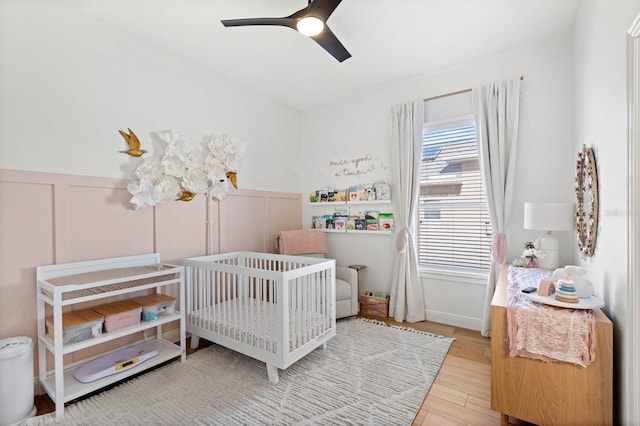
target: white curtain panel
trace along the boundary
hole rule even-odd
[[[398,200],[396,224],[398,230],[395,242],[396,251],[389,311],[391,316],[398,322],[406,321],[411,323],[425,320],[425,307],[423,291],[418,269],[418,262],[414,235],[414,224],[419,192],[419,175],[422,149],[423,111],[423,102],[415,101],[394,107],[392,114],[392,166],[394,170],[394,178],[399,192],[393,197]]]
[[[507,242],[505,232],[511,208],[518,137],[520,89],[520,79],[496,82],[473,89],[474,114],[481,168],[486,192],[491,223],[493,231],[492,242],[492,259],[484,301],[481,329],[482,336],[490,336],[490,307],[497,279],[498,265],[505,262],[507,250]]]

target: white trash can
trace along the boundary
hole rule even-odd
[[[24,336],[0,339],[0,426],[8,426],[21,425],[30,417],[36,415],[36,409],[34,405],[34,378],[33,353],[34,346],[31,338]]]

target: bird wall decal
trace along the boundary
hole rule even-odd
[[[238,189],[237,182],[237,173],[232,171],[230,171],[226,173],[226,177],[227,177],[235,189]]]
[[[127,143],[129,147],[129,149],[125,151],[120,151],[121,153],[125,153],[131,156],[135,157],[139,157],[148,152],[140,149],[140,142],[138,138],[132,130],[128,127],[128,133],[121,130],[118,130]]]
[[[180,194],[179,199],[178,197],[177,201],[191,201],[197,194],[194,193],[189,191],[183,190]]]

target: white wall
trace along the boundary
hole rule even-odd
[[[156,48],[148,43],[106,25],[102,22],[59,2],[6,0],[0,3],[0,168],[39,171],[107,177],[135,177],[132,173],[139,161],[118,152],[126,147],[117,130],[131,127],[140,138],[144,148],[151,148],[150,132],[165,129],[179,130],[197,142],[205,135],[227,133],[249,144],[239,171],[239,183],[242,188],[283,191],[289,191],[295,178],[291,167],[279,167],[293,162],[298,158],[299,112],[220,77],[198,65]],[[139,23],[144,26],[144,16]]]
[[[573,151],[576,155],[584,143],[594,149],[597,167],[599,190],[599,223],[595,253],[592,258],[581,259],[576,249],[575,258],[587,268],[589,276],[594,281],[595,293],[604,297],[606,312],[614,323],[614,356],[618,381],[614,385],[615,392],[619,395],[613,412],[620,413],[619,424],[632,424],[627,416],[634,402],[624,390],[630,374],[639,374],[637,365],[631,366],[627,362],[632,352],[628,320],[628,293],[628,280],[627,241],[628,199],[626,65],[626,41],[627,31],[640,8],[640,0],[627,0],[615,2],[594,1],[582,2],[575,23],[574,38],[575,53],[574,137]]]
[[[568,38],[527,46],[499,55],[420,77],[336,104],[305,112],[303,116],[302,138],[304,142],[304,156],[301,167],[299,192],[306,193],[325,185],[344,186],[354,181],[365,181],[372,178],[390,178],[390,112],[392,107],[410,100],[427,98],[469,88],[496,80],[524,77],[522,88],[519,157],[517,165],[516,190],[508,231],[509,259],[521,255],[523,242],[535,239],[540,232],[523,230],[523,206],[525,201],[573,201],[573,152],[571,122],[572,87],[571,82],[571,49]],[[329,249],[341,264],[366,263],[368,267],[364,285],[366,290],[390,291],[391,282],[394,236],[366,236],[347,234],[329,234]],[[427,317],[479,330],[485,286],[477,281],[452,283],[437,277],[423,280],[427,297]],[[328,172],[330,162],[340,158],[351,159],[365,155],[372,156],[374,171],[359,178],[336,176]],[[558,233],[561,243],[561,262],[570,263],[573,259],[573,237],[570,232]],[[303,212],[307,225],[319,207],[304,206]]]

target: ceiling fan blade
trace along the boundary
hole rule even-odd
[[[325,22],[341,2],[343,0],[313,0],[308,8],[308,15],[316,17],[320,19]]]
[[[295,12],[287,17],[288,18],[293,18],[298,19],[306,16],[309,15],[309,11],[311,8],[311,4],[309,4],[309,5]]]
[[[329,28],[326,25],[324,29],[319,35],[309,37],[315,41],[334,57],[337,61],[342,62],[351,57],[351,55],[342,44]]]
[[[282,26],[289,27],[295,29],[297,20],[290,17],[286,17],[282,18],[255,18],[239,19],[221,20],[221,22],[225,27],[244,26],[268,25],[273,26]]]

